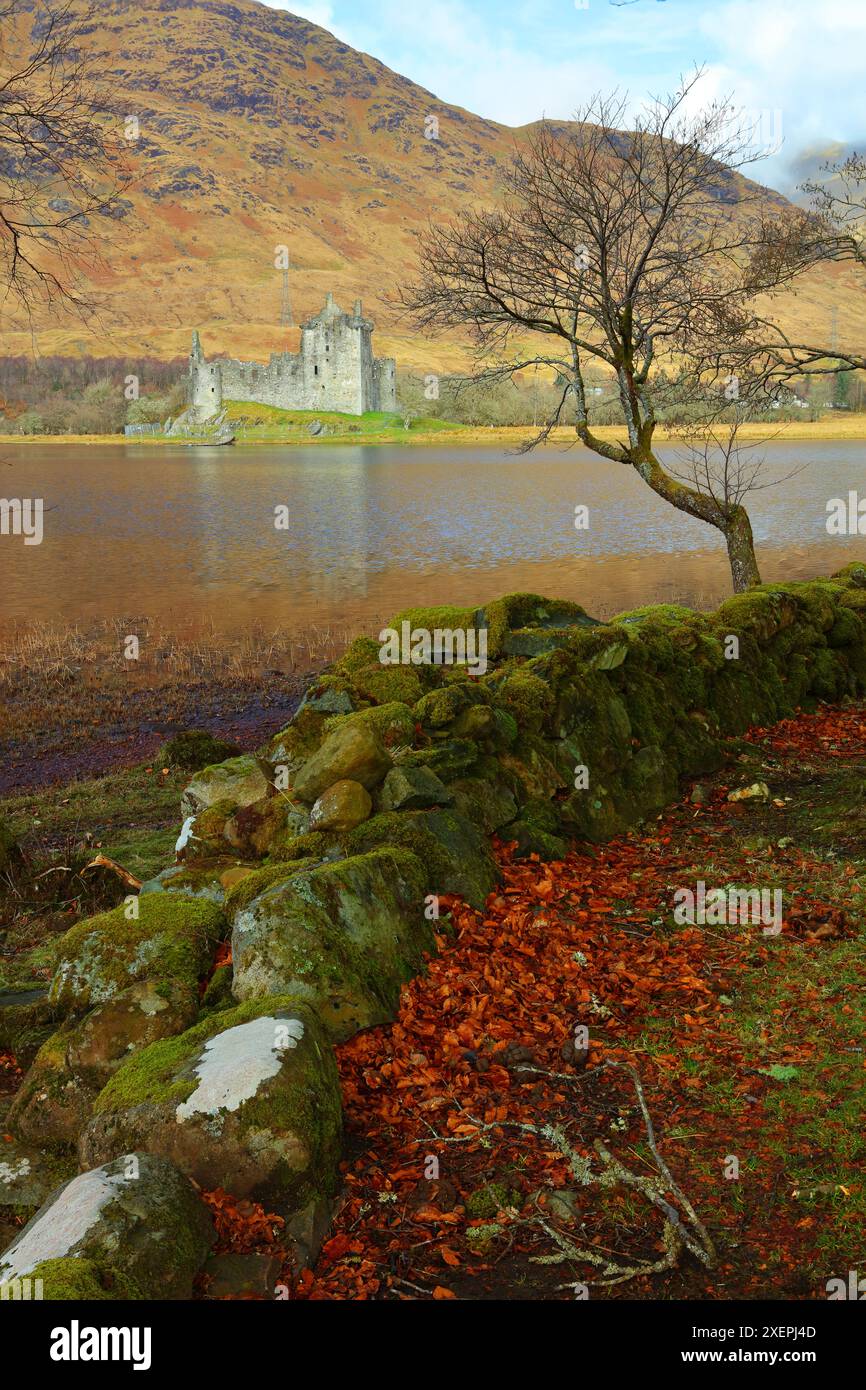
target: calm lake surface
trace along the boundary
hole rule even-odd
[[[20,537],[0,536],[0,614],[5,619],[87,620],[141,616],[179,623],[202,616],[227,633],[253,621],[300,630],[312,624],[370,628],[410,603],[483,602],[517,588],[575,599],[600,617],[645,602],[679,600],[709,607],[730,591],[724,546],[715,532],[673,510],[655,497],[629,468],[604,462],[579,448],[517,456],[498,449],[238,446],[218,449],[32,445],[0,450],[0,496],[44,498],[44,541],[27,547]],[[802,469],[781,486],[756,493],[748,500],[764,579],[806,578],[866,556],[866,537],[832,538],[826,534],[826,501],[857,489],[866,497],[866,443],[771,443],[763,446],[765,481]],[[574,508],[589,507],[590,529],[575,530]],[[274,508],[289,507],[290,529],[275,529]]]

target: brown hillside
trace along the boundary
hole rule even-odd
[[[452,106],[306,20],[244,0],[95,0],[95,20],[86,38],[96,57],[105,105],[122,131],[125,117],[138,117],[141,137],[130,149],[136,179],[108,266],[96,278],[105,302],[99,326],[87,335],[78,323],[41,323],[38,336],[39,351],[152,354],[167,358],[187,351],[192,327],[200,327],[206,351],[260,358],[279,346],[296,346],[297,332],[278,329],[282,277],[273,265],[276,245],[288,244],[292,262],[291,293],[295,324],[320,307],[329,288],[346,307],[360,295],[377,324],[376,350],[396,354],[399,364],[444,371],[464,359],[458,340],[426,344],[399,318],[388,297],[413,273],[414,235],[431,216],[447,218],[468,203],[496,200],[501,173],[521,133]],[[837,302],[839,342],[856,337],[856,298],[848,293],[847,271],[837,269],[786,306],[783,317],[829,333],[831,305]],[[6,323],[5,352],[30,351],[30,335]],[[425,139],[425,124],[431,115],[439,120],[439,140]],[[575,104],[590,94],[575,91]]]

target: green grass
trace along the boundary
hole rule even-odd
[[[445,433],[462,428],[459,424],[430,417],[413,419],[407,431],[401,413],[385,412],[368,412],[360,416],[330,411],[292,411],[253,402],[227,401],[224,405],[228,421],[234,427],[239,440],[293,439],[314,442],[355,442],[374,439],[393,438],[395,442],[403,441],[415,434]],[[327,427],[327,432],[316,436],[309,434],[310,426],[315,420]]]
[[[93,852],[101,852],[116,860],[139,878],[148,878],[171,860],[180,820],[180,795],[191,775],[179,769],[163,776],[159,768],[147,773],[149,764],[143,764],[101,777],[28,792],[0,800],[0,814],[25,848],[42,857],[46,850],[66,850],[71,843],[90,835]]]

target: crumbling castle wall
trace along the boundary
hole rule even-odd
[[[198,334],[194,334],[190,365],[190,405],[195,417],[203,422],[220,411],[223,400],[249,401],[284,409],[330,411],[359,415],[369,411],[396,411],[396,365],[393,358],[374,358],[372,347],[373,322],[363,317],[361,303],[357,300],[352,314],[344,313],[329,294],[321,312],[302,326],[300,352],[272,354],[268,363],[246,362],[235,359],[218,359],[210,363],[204,358]]]

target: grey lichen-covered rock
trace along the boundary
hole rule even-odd
[[[372,800],[366,788],[356,781],[344,779],[335,783],[319,796],[312,808],[309,819],[309,830],[314,831],[332,830],[337,831],[351,830],[368,818],[372,809]]]
[[[327,736],[321,746],[308,760],[295,776],[294,793],[306,802],[315,802],[319,796],[336,782],[346,779],[358,782],[369,791],[382,780],[391,764],[391,759],[375,729],[356,716],[350,716]]]
[[[282,1214],[292,1212],[320,1193],[334,1192],[341,1140],[341,1103],[335,1059],[314,1012],[292,998],[280,997],[249,1003],[207,1019],[181,1036],[154,1045],[126,1061],[97,1099],[94,1116],[82,1135],[79,1150],[83,1165],[97,1164],[135,1146],[168,1159],[205,1189],[221,1187],[235,1195],[263,1201]]]
[[[453,805],[454,797],[434,772],[428,768],[413,766],[395,766],[387,773],[381,794],[381,809],[387,811],[413,810]]]
[[[297,872],[268,886],[258,897],[243,904],[234,914],[232,944],[235,996],[243,1001],[279,992],[306,1000],[317,1012],[330,1036],[340,1041],[362,1028],[390,1020],[396,1010],[400,987],[417,973],[434,942],[423,908],[425,872],[418,858],[404,849],[383,849]]]
[[[144,1152],[123,1154],[105,1165],[82,1173],[56,1190],[0,1258],[0,1282],[40,1277],[51,1261],[70,1261],[70,1284],[74,1284],[75,1271],[72,1261],[84,1261],[95,1270],[118,1272],[120,1296],[128,1295],[130,1283],[144,1298],[179,1299],[191,1297],[193,1279],[214,1240],[211,1218],[189,1181],[168,1162]],[[50,1296],[60,1296],[56,1288]]]
[[[195,815],[218,802],[227,802],[237,808],[251,805],[265,797],[268,791],[268,780],[257,759],[251,755],[243,755],[205,768],[195,775],[182,794],[181,809],[183,816]]]
[[[195,990],[225,929],[225,919],[219,907],[211,902],[187,899],[172,893],[152,893],[132,903],[81,922],[60,939],[57,949],[57,967],[50,988],[50,1002],[61,1013],[80,1013],[115,996],[137,980],[165,981]]]

